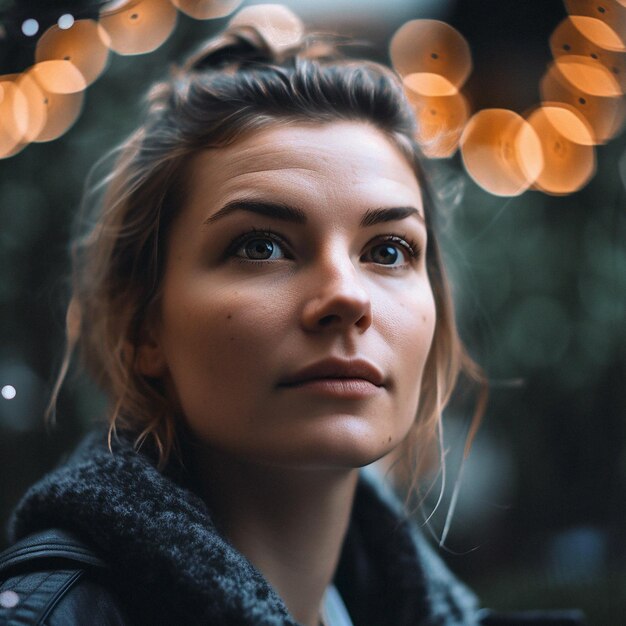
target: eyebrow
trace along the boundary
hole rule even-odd
[[[228,202],[215,213],[203,221],[204,224],[210,224],[236,211],[245,211],[288,222],[299,224],[307,224],[307,214],[301,209],[283,203],[244,199],[238,199]],[[369,227],[380,223],[405,219],[412,216],[417,217],[421,222],[425,223],[424,217],[417,208],[410,206],[369,209],[365,212],[360,221],[360,227]]]
[[[304,224],[308,221],[305,212],[300,209],[278,202],[270,202],[255,200],[240,199],[228,202],[215,213],[205,220],[203,224],[210,224],[236,211],[245,211],[281,220],[298,224]]]
[[[379,223],[400,220],[413,216],[417,217],[421,223],[425,223],[423,215],[419,212],[417,208],[410,206],[383,208],[371,209],[365,212],[360,222],[361,227],[368,227]]]

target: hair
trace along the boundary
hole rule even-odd
[[[141,126],[121,145],[116,163],[101,186],[105,190],[95,207],[95,217],[86,233],[77,238],[73,246],[73,295],[68,309],[66,355],[53,397],[52,406],[76,345],[89,371],[110,398],[109,437],[121,428],[132,433],[137,448],[147,439],[157,447],[159,468],[164,468],[173,453],[178,453],[176,412],[159,381],[141,376],[135,358],[145,327],[158,307],[164,269],[165,248],[170,227],[185,202],[185,177],[190,159],[204,149],[224,147],[255,131],[277,124],[320,124],[341,121],[370,123],[399,148],[412,166],[422,190],[428,237],[426,264],[437,312],[434,337],[424,370],[418,411],[412,430],[402,446],[407,466],[416,469],[424,458],[423,449],[437,438],[442,413],[461,371],[480,381],[480,371],[468,356],[457,333],[450,290],[433,230],[435,207],[416,142],[416,120],[399,78],[390,68],[371,61],[346,59],[329,38],[307,36],[289,49],[274,47],[260,31],[250,26],[231,26],[204,46],[150,90],[147,99],[147,113]],[[466,447],[466,453],[480,418],[480,408],[475,414]],[[418,471],[408,473],[416,479]]]

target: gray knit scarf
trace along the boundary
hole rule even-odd
[[[149,451],[137,452],[127,438],[114,439],[113,454],[108,449],[103,431],[97,431],[87,436],[68,462],[31,487],[17,507],[8,525],[11,542],[41,529],[60,528],[72,531],[91,545],[111,567],[111,583],[139,624],[172,624],[224,626],[297,626],[281,599],[254,566],[220,535],[203,500],[195,494],[184,472],[171,468],[159,473]],[[358,485],[353,514],[334,581],[356,626],[470,626],[476,623],[476,599],[451,574],[414,526],[402,517],[396,501],[376,482],[362,476]]]

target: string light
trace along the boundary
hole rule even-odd
[[[25,144],[36,141],[41,134],[47,122],[47,116],[46,95],[41,88],[33,78],[29,72],[24,72],[17,78],[16,83],[21,91],[25,99],[25,112],[27,120],[22,139]]]
[[[464,130],[460,141],[462,158],[467,172],[476,183],[494,195],[503,196],[517,196],[527,190],[537,179],[543,169],[544,159],[539,139],[533,127],[519,115],[507,109],[485,109],[475,114],[469,121]]]
[[[472,69],[472,62],[470,48],[464,37],[453,27],[439,20],[422,19],[409,21],[399,28],[393,36],[390,45],[390,54],[393,66],[402,77],[416,73],[428,73],[440,75],[459,89],[463,86]]]
[[[82,111],[84,103],[84,91],[67,94],[61,94],[46,92],[42,90],[42,101],[45,107],[46,113],[46,119],[45,124],[40,132],[33,141],[38,143],[51,141],[56,139],[61,136],[76,122]]]
[[[110,48],[121,55],[132,55],[143,54],[154,51],[164,43],[173,31],[177,21],[178,12],[169,0],[137,0],[123,3],[119,8],[103,9],[100,14],[100,23],[110,38]]]
[[[488,191],[500,195],[516,195],[531,187],[551,194],[571,193],[589,180],[595,170],[594,146],[611,140],[623,127],[626,120],[626,0],[564,0],[569,14],[549,37],[553,60],[540,82],[542,102],[523,117],[511,111],[490,108],[470,116],[470,108],[462,89],[472,69],[471,51],[465,38],[451,26],[438,20],[410,20],[395,32],[390,43],[390,55],[418,121],[417,141],[428,158],[449,158],[461,147],[462,160],[470,176]],[[68,12],[41,36],[36,49],[36,63],[21,75],[0,77],[0,158],[11,157],[33,141],[49,141],[61,135],[75,122],[83,107],[84,91],[106,68],[110,50],[123,55],[143,54],[157,49],[169,36],[176,25],[178,10],[196,19],[211,19],[226,16],[239,7],[243,0],[113,0],[102,7],[98,20],[77,20]],[[301,21],[283,5],[255,5],[244,8],[231,20],[230,25],[254,26],[278,53],[298,43],[305,32]],[[32,37],[40,31],[37,20],[29,17],[21,26],[24,36]]]
[[[562,76],[557,70],[553,65],[540,81],[540,93],[543,101],[552,103],[557,102],[573,107],[584,117],[591,127],[595,144],[604,144],[615,136],[622,128],[626,114],[626,107],[623,97],[598,97],[577,89],[563,81]]]
[[[5,158],[16,154],[23,149],[23,138],[26,131],[27,123],[24,113],[26,109],[25,97],[14,80],[16,76],[0,76],[0,157]]]
[[[37,63],[29,70],[31,74],[40,87],[49,92],[63,94],[76,93],[84,90],[87,85],[84,77],[72,62],[68,60],[63,59],[59,60],[50,60]]]
[[[571,16],[564,19],[557,27],[550,38],[550,49],[555,60],[570,54],[589,58],[609,70],[619,85],[622,94],[626,92],[626,55],[620,51],[610,50],[587,38],[580,29],[576,27],[575,19],[579,16]],[[611,33],[618,37],[617,33],[611,29]],[[594,21],[605,24],[599,20]],[[590,20],[596,18],[584,18]]]
[[[617,97],[622,95],[619,84],[610,71],[601,64],[587,57],[575,55],[568,55],[560,57],[553,62],[558,74],[572,87],[589,95],[600,97]]]
[[[9,400],[13,399],[16,397],[17,393],[15,387],[11,385],[4,385],[0,391],[0,393],[4,399]]]
[[[262,4],[246,7],[237,13],[229,22],[229,26],[246,26],[253,27],[258,31],[275,53],[279,54],[283,51],[299,44],[304,34],[304,26],[302,22],[293,12],[283,5],[275,4]]]
[[[84,90],[73,93],[55,93],[47,90],[37,81],[32,68],[19,78],[19,86],[27,101],[28,119],[28,125],[24,141],[40,143],[54,140],[64,134],[76,121],[81,113],[84,101]]]
[[[243,0],[172,0],[172,3],[182,12],[195,19],[204,20],[224,17],[230,14],[240,6]]]
[[[58,20],[57,24],[60,29],[65,30],[70,29],[73,25],[75,21],[73,16],[70,14],[65,14],[60,16]]]
[[[572,16],[583,16],[592,17],[601,20],[607,24],[618,33],[621,33],[622,39],[626,29],[626,0],[565,0],[565,4],[568,14]]]
[[[582,188],[594,175],[596,167],[595,151],[591,141],[591,134],[585,136],[585,128],[574,113],[564,108],[540,106],[528,117],[528,122],[534,130],[541,143],[541,150],[544,156],[544,165],[534,183],[534,188],[553,195],[563,195],[572,193]],[[559,127],[567,127],[566,133],[560,132]],[[582,139],[582,142],[572,141],[572,137]]]
[[[82,76],[86,86],[92,84],[101,74],[105,69],[109,56],[110,38],[102,26],[92,19],[77,20],[69,30],[63,30],[57,25],[50,27],[40,38],[36,46],[35,59],[37,63],[53,60],[62,60],[71,62]]]
[[[460,138],[469,116],[469,106],[465,97],[450,83],[440,76],[429,74],[413,74],[405,77],[406,95],[414,111],[417,122],[417,134],[416,138],[425,156],[429,158],[447,158],[453,155],[457,150]]]
[[[626,0],[564,0],[570,15],[560,23],[549,39],[554,60],[539,84],[543,103],[522,117],[512,111],[493,109],[481,110],[465,122],[458,144],[466,171],[477,184],[494,195],[515,196],[530,188],[557,195],[575,192],[591,180],[596,168],[595,145],[605,143],[621,131],[626,121],[626,104],[623,96],[626,91]],[[460,90],[471,68],[471,56],[462,36],[449,25],[431,20],[412,20],[396,31],[390,43],[390,54],[394,67],[402,77],[407,97],[415,111],[419,126],[416,138],[427,158],[451,157],[457,148],[449,141],[446,150],[432,149],[456,134],[462,114],[438,116],[436,125],[429,119],[426,99],[439,90],[439,96],[453,97],[455,87]]]
[[[23,34],[29,37],[36,35],[39,29],[39,22],[35,19],[31,18],[26,20],[22,23],[21,28]]]
[[[541,106],[541,114],[546,117],[551,127],[568,140],[579,145],[595,145],[596,141],[594,132],[588,121],[577,109],[562,102],[544,102]],[[529,116],[529,121],[532,125],[532,118],[537,115],[534,110]]]

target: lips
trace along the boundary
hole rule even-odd
[[[317,362],[305,367],[293,374],[286,377],[280,381],[279,386],[286,387],[293,387],[317,380],[353,380],[358,379],[366,381],[378,387],[384,386],[385,379],[383,373],[374,365],[363,359],[346,360],[335,358],[331,358]]]

